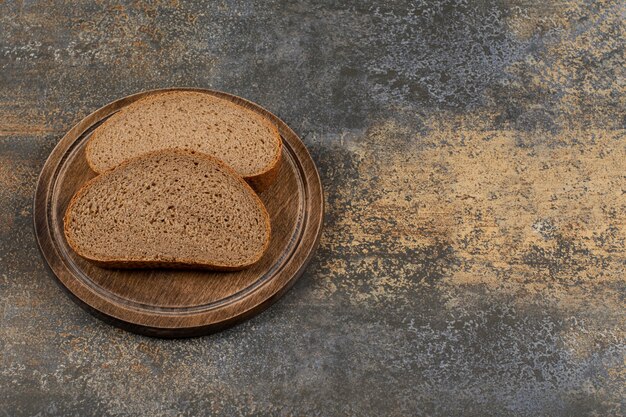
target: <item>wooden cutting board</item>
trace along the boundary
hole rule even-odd
[[[131,331],[151,336],[168,337],[183,337],[203,335],[237,323],[258,313],[282,296],[302,273],[317,245],[321,232],[324,206],[321,182],[314,163],[301,140],[284,122],[260,106],[230,94],[202,89],[169,89],[144,92],[123,98],[105,106],[83,119],[65,135],[50,155],[41,172],[36,191],[33,210],[36,236],[42,253],[62,287],[82,306],[104,320]],[[278,177],[274,184],[260,195],[271,217],[272,238],[268,251],[256,265],[243,271],[233,272],[218,272],[150,269],[144,270],[122,270],[100,268],[79,257],[68,246],[63,231],[63,215],[72,196],[88,180],[96,175],[87,165],[84,149],[90,135],[97,126],[120,109],[141,98],[154,93],[174,90],[190,90],[218,96],[244,106],[271,120],[278,128],[283,141],[283,160]]]

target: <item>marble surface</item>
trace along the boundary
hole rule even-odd
[[[0,416],[235,416],[239,415],[330,416],[620,416],[625,408],[626,135],[625,4],[619,1],[497,1],[436,0],[429,2],[251,1],[201,2],[12,1],[0,1]],[[304,140],[318,166],[325,189],[327,213],[320,247],[307,271],[287,295],[263,314],[222,333],[190,340],[160,340],[137,336],[104,324],[79,308],[58,288],[37,249],[32,227],[32,198],[39,170],[55,144],[76,121],[112,100],[138,91],[169,86],[196,86],[227,91],[255,101],[284,119]]]

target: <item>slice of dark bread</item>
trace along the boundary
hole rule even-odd
[[[197,152],[178,150],[163,150],[142,155],[129,160],[86,183],[72,199],[65,213],[64,224],[65,235],[71,248],[81,256],[102,266],[119,267],[190,267],[223,270],[241,269],[257,262],[268,247],[271,232],[269,216],[262,202],[248,184],[229,167],[217,159]]]
[[[97,173],[105,172],[126,160],[151,151],[174,148],[198,151],[219,158],[230,166],[259,191],[270,185],[276,176],[280,162],[282,142],[277,129],[270,121],[253,111],[227,100],[205,93],[189,91],[173,91],[149,95],[125,107],[108,119],[94,131],[87,145],[86,156],[90,167]]]

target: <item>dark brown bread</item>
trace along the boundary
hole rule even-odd
[[[192,150],[215,156],[230,166],[259,191],[269,186],[276,176],[281,154],[281,140],[277,128],[269,121],[260,115],[244,107],[209,94],[190,91],[174,91],[150,95],[131,104],[112,116],[94,131],[87,145],[86,154],[89,165],[98,174],[115,167],[126,160],[151,151],[171,148]]]
[[[69,204],[64,219],[67,242],[79,255],[103,266],[122,267],[191,267],[224,270],[241,269],[258,261],[266,250],[270,239],[270,221],[264,205],[247,183],[225,164],[213,157],[192,151],[174,150],[163,150],[150,153],[131,159],[91,180],[78,191]]]

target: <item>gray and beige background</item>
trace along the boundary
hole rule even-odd
[[[344,1],[108,2],[18,1],[0,0],[0,416],[192,416],[205,415],[384,416],[617,416],[625,414],[626,131],[625,4],[619,1],[483,1],[445,0],[406,2]],[[104,104],[131,93],[168,86],[204,87],[227,91],[255,101],[281,117],[302,137],[318,166],[325,190],[327,215],[319,249],[306,272],[287,295],[263,314],[220,334],[189,340],[163,340],[141,337],[104,324],[79,308],[58,288],[39,253],[32,229],[32,199],[38,173],[55,144],[74,123]]]

